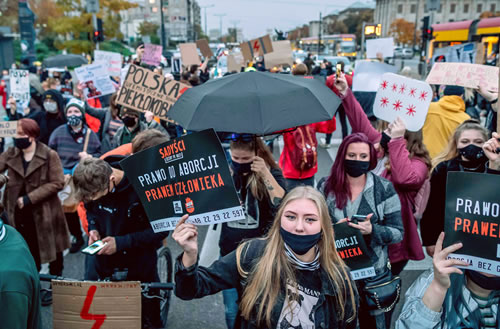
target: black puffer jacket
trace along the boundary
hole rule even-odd
[[[57,103],[58,107],[58,112],[54,114],[49,113],[44,109],[42,104],[42,109],[43,110],[34,112],[28,116],[30,118],[36,121],[40,128],[40,135],[38,140],[47,145],[49,140],[50,136],[55,129],[61,125],[66,123],[64,112],[65,103],[64,99],[62,95],[59,91],[55,90],[47,90],[42,96],[42,103],[47,99],[52,99]]]
[[[225,289],[236,288],[240,297],[245,287],[245,280],[239,274],[236,261],[236,250],[214,262],[209,268],[196,265],[186,269],[182,264],[182,254],[177,258],[175,279],[176,283],[175,290],[176,296],[184,300],[188,300],[214,294]],[[354,308],[350,301],[350,297],[346,296],[345,309],[346,318],[339,318],[337,312],[335,298],[337,294],[323,270],[319,269],[320,273],[308,272],[307,276],[316,274],[321,277],[321,287],[314,313],[315,328],[356,328],[357,322],[357,317],[352,317]],[[244,271],[251,271],[252,267],[257,263],[264,251],[266,241],[262,239],[253,239],[246,243],[246,248],[242,252],[242,267]],[[283,307],[285,294],[284,290],[278,298],[277,302],[272,311],[271,327],[276,329]],[[234,328],[247,329],[266,328],[257,324],[253,315],[250,320],[246,320],[238,314]],[[354,282],[349,278],[345,280],[350,280],[356,294],[355,298],[356,304],[355,309],[359,307],[357,291]]]

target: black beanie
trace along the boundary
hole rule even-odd
[[[459,86],[451,85],[449,85],[445,87],[443,94],[446,96],[454,95],[458,96],[462,96],[463,95],[465,91],[463,87]]]

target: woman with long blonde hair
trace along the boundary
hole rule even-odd
[[[465,121],[457,127],[450,139],[448,145],[442,153],[433,159],[433,167],[430,180],[431,188],[428,204],[421,220],[421,235],[423,244],[426,248],[429,255],[433,256],[435,244],[440,234],[444,229],[445,202],[446,196],[446,185],[448,172],[457,171],[484,173],[492,171],[492,161],[484,151],[483,146],[488,140],[488,130],[481,125],[477,120],[470,119]]]
[[[213,263],[209,268],[198,266],[197,262],[198,254],[197,229],[195,225],[186,223],[188,216],[182,217],[173,234],[174,239],[185,251],[177,260],[176,283],[175,293],[179,298],[187,300],[214,294],[224,289],[236,288],[241,296],[235,328],[356,328],[358,299],[357,292],[344,263],[337,253],[335,246],[334,233],[325,199],[318,191],[310,187],[302,186],[294,189],[284,198],[268,234],[264,237],[247,241],[240,245],[237,249]]]

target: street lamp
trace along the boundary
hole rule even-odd
[[[218,16],[220,20],[220,35],[219,37],[222,42],[222,20],[225,15],[226,17],[226,14],[214,14],[214,16]]]
[[[212,5],[201,6],[202,9],[204,9],[205,31],[205,33],[208,37],[207,22],[206,9],[209,8],[215,7],[215,5],[214,4],[210,4]]]

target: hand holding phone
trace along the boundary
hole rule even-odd
[[[353,215],[350,220],[352,222],[356,224],[358,224],[360,222],[366,221],[367,217],[366,215]]]
[[[336,66],[336,78],[337,80],[340,76],[342,68],[342,65],[339,63],[337,63]]]
[[[92,244],[82,250],[81,252],[89,255],[93,255],[100,251],[107,243],[102,241],[103,240],[99,240],[97,241],[96,241]]]

